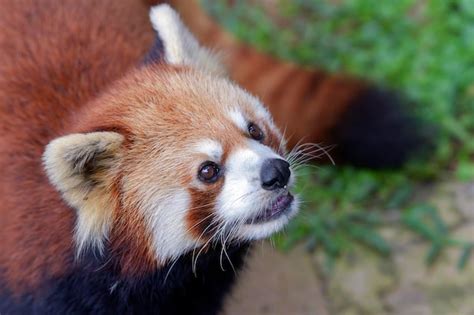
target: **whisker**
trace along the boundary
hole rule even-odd
[[[164,284],[166,284],[167,279],[171,272],[171,271],[175,265],[177,263],[178,259],[175,259],[175,260],[170,267],[166,275],[165,274]]]

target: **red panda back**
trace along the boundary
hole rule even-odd
[[[47,180],[41,165],[41,156],[47,143],[52,139],[65,132],[81,107],[98,94],[109,84],[122,76],[143,57],[153,40],[153,33],[148,21],[148,8],[139,1],[85,0],[81,1],[67,0],[1,0],[0,6],[0,166],[3,175],[0,184],[0,237],[2,245],[0,249],[0,271],[5,277],[12,291],[21,291],[25,288],[31,289],[42,276],[54,275],[62,272],[73,255],[72,248],[72,239],[74,212],[66,206]]]
[[[0,121],[4,129],[7,125],[11,128],[24,125],[24,121],[28,120],[28,125],[48,126],[48,131],[63,129],[63,118],[95,96],[106,86],[121,76],[145,54],[153,39],[153,33],[148,21],[148,8],[140,4],[140,1],[71,1],[49,0],[39,2],[35,1],[12,1],[2,1],[0,16],[0,54],[2,62],[0,66],[0,96],[2,101]]]

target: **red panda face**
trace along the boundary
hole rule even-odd
[[[152,10],[151,21],[164,42],[165,52],[163,61],[141,67],[114,85],[96,100],[85,106],[71,134],[53,140],[47,147],[43,156],[45,169],[51,182],[77,214],[75,238],[78,253],[89,246],[101,250],[105,247],[120,248],[128,247],[125,251],[132,259],[143,260],[144,255],[159,263],[175,259],[187,252],[217,242],[226,244],[264,238],[281,229],[297,211],[299,201],[290,192],[294,182],[294,175],[286,158],[285,141],[273,122],[271,116],[258,100],[222,76],[223,71],[213,55],[199,45],[169,6],[161,5]]]
[[[166,258],[175,258],[188,250],[214,242],[248,241],[266,237],[282,228],[296,212],[299,203],[290,192],[294,182],[294,175],[285,157],[285,144],[280,132],[275,126],[269,114],[259,101],[227,80],[188,70],[168,70],[162,66],[137,74],[144,89],[138,93],[136,85],[132,89],[137,96],[120,96],[130,102],[130,114],[120,114],[128,126],[140,129],[140,134],[136,133],[124,158],[122,183],[123,199],[128,208],[138,209],[148,228],[157,257]]]

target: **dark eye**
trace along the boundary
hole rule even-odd
[[[250,123],[248,127],[248,131],[250,136],[255,140],[260,141],[263,139],[264,135],[261,129],[256,125],[252,123]]]
[[[215,163],[210,161],[207,161],[202,164],[199,170],[198,176],[201,181],[208,183],[213,183],[217,180],[219,176],[220,170],[219,166]]]

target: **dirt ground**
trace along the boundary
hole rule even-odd
[[[247,266],[239,278],[239,282],[233,293],[227,300],[225,311],[223,315],[308,315],[325,315],[329,314],[326,309],[320,283],[312,265],[310,258],[300,247],[286,254],[276,251],[268,242],[263,242],[254,248],[247,262]]]
[[[429,246],[411,233],[403,232],[391,226],[380,231],[392,245],[393,253],[390,258],[384,258],[361,248],[339,259],[331,275],[321,274],[321,255],[307,253],[301,248],[297,248],[285,254],[276,250],[267,242],[263,242],[254,248],[247,261],[247,266],[240,275],[238,283],[233,293],[228,298],[223,315],[329,315],[474,315],[474,253],[463,271],[459,271],[456,266],[459,256],[459,249],[448,249],[434,266],[427,266],[424,259]],[[444,219],[449,225],[453,236],[460,239],[474,241],[474,182],[463,183],[445,182],[419,194],[427,201],[438,206]]]

